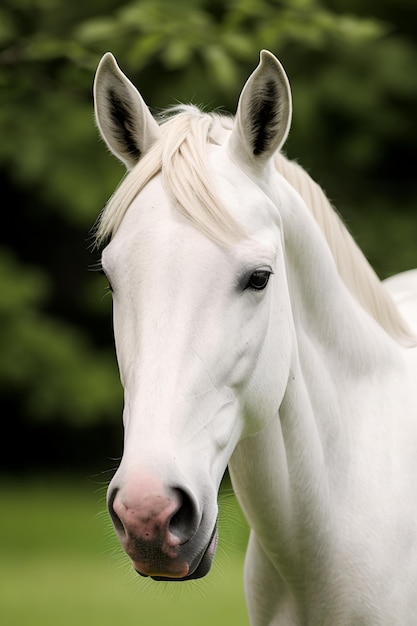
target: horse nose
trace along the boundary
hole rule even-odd
[[[180,557],[181,546],[188,542],[195,534],[199,525],[199,515],[193,497],[184,489],[176,487],[167,489],[134,493],[116,487],[109,493],[108,508],[120,543],[132,561],[136,570],[143,575],[152,576],[162,575],[174,578],[187,576],[187,567]]]

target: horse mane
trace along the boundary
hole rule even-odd
[[[377,275],[325,194],[323,190],[297,162],[289,160],[279,152],[274,159],[276,168],[281,174],[301,196],[307,205],[324,234],[334,258],[339,275],[350,291],[365,310],[397,341],[406,347],[414,347],[417,339],[399,312],[391,296]]]
[[[136,196],[155,175],[162,173],[164,184],[177,202],[179,210],[203,232],[222,245],[229,245],[245,236],[243,228],[222,205],[214,192],[208,173],[208,165],[205,157],[207,143],[221,144],[233,126],[233,118],[215,113],[205,113],[193,105],[182,105],[166,111],[160,118],[161,136],[133,169],[129,172],[108,202],[98,221],[96,232],[96,243],[100,244],[115,234],[128,208]],[[276,169],[301,196],[323,232],[333,255],[339,275],[360,304],[396,341],[407,347],[416,345],[416,339],[399,312],[390,295],[383,285],[321,188],[300,165],[278,152],[274,158]]]

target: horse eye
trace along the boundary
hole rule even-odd
[[[265,289],[268,283],[272,271],[268,269],[262,269],[258,269],[253,272],[250,277],[246,288],[257,290],[261,290]]]

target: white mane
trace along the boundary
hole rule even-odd
[[[214,113],[204,114],[195,106],[183,106],[170,109],[160,118],[161,137],[127,175],[108,202],[99,220],[96,235],[98,245],[115,234],[126,212],[134,198],[155,175],[161,171],[166,188],[178,203],[178,208],[202,231],[221,244],[227,245],[245,235],[242,226],[235,221],[213,192],[205,156],[207,143],[220,143],[219,133],[223,136],[232,125],[231,119]]]
[[[192,106],[182,106],[168,112],[161,120],[161,137],[125,178],[107,204],[98,222],[96,238],[98,244],[114,235],[131,203],[143,187],[160,171],[166,186],[178,203],[178,208],[201,230],[221,245],[229,245],[245,235],[241,225],[236,222],[214,194],[205,157],[207,143],[221,143],[227,131],[231,129],[233,122],[232,118],[214,113],[204,113]],[[390,296],[326,197],[323,191],[297,163],[288,160],[278,152],[275,157],[276,168],[302,197],[322,230],[334,257],[341,278],[365,310],[396,340],[406,346],[415,345],[415,338],[402,318]]]

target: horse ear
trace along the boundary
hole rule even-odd
[[[115,59],[111,53],[106,53],[101,60],[96,73],[94,84],[94,98],[96,119],[101,135],[112,152],[130,169],[137,163],[140,158],[151,146],[159,136],[159,127],[138,91],[119,68]]]
[[[292,108],[291,91],[288,79],[282,66],[273,54],[263,49],[260,56],[260,63],[247,81],[240,95],[233,129],[229,142],[231,153],[239,160],[251,164],[263,164],[278,150],[282,147],[288,135],[291,122]]]

